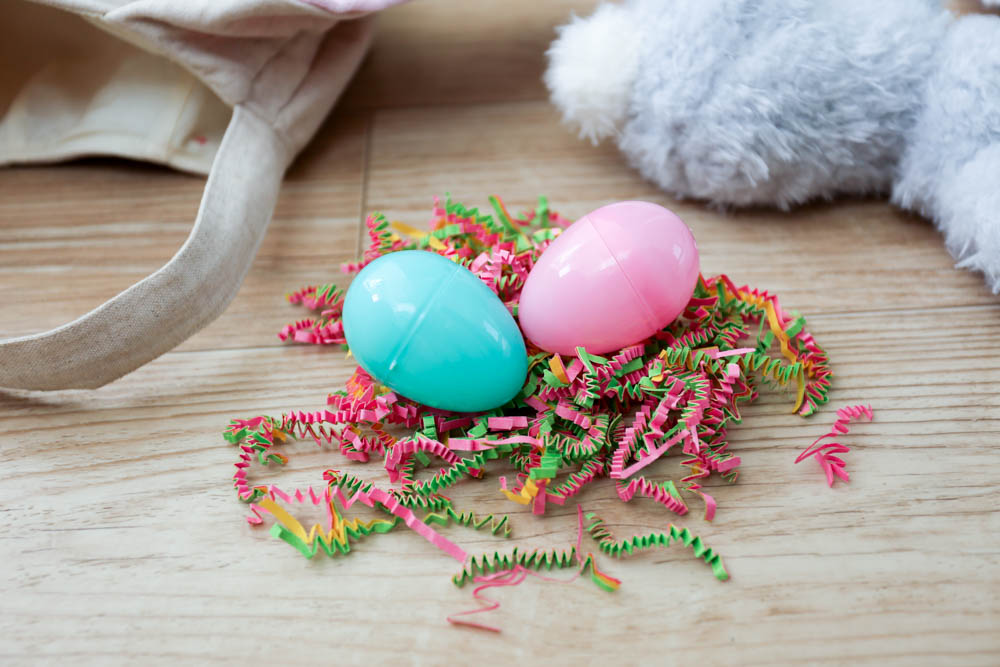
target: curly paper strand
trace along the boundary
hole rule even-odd
[[[455,625],[461,625],[499,633],[499,628],[463,619],[459,617],[492,611],[500,608],[500,603],[481,594],[486,589],[501,586],[518,586],[531,576],[546,582],[568,584],[573,582],[588,570],[594,583],[606,591],[611,592],[616,591],[620,585],[620,581],[601,572],[597,568],[592,554],[588,553],[585,559],[580,559],[582,536],[584,529],[582,508],[577,506],[577,543],[572,552],[579,566],[578,570],[570,579],[562,580],[544,576],[530,570],[525,563],[538,564],[539,560],[526,556],[523,563],[516,563],[513,568],[497,570],[490,574],[482,574],[473,577],[473,581],[479,585],[473,590],[473,598],[489,606],[453,614],[447,617],[447,621]],[[493,563],[503,562],[503,557],[495,553]],[[455,583],[460,586],[464,584],[464,579]],[[517,557],[512,556],[511,560],[517,561]],[[482,562],[490,563],[485,558]]]
[[[863,417],[869,421],[873,421],[873,412],[870,406],[855,405],[842,408],[837,411],[837,416],[829,432],[819,437],[796,458],[795,465],[812,455],[818,461],[825,474],[828,486],[832,488],[835,475],[845,482],[849,482],[849,475],[846,470],[845,461],[834,454],[847,454],[851,448],[836,442],[819,443],[826,439],[849,433],[849,424]]]
[[[721,581],[727,580],[729,576],[719,555],[703,544],[701,538],[691,533],[689,529],[669,524],[667,533],[654,533],[644,536],[638,536],[622,541],[617,541],[601,519],[593,513],[586,513],[586,518],[593,522],[585,529],[599,544],[601,551],[618,558],[623,554],[629,555],[634,551],[668,546],[674,541],[678,541],[692,549],[696,557],[706,562],[711,568],[715,577]]]

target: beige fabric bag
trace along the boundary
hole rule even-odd
[[[97,153],[152,161],[209,176],[190,238],[165,266],[79,319],[48,332],[0,341],[0,387],[47,390],[100,387],[168,351],[218,316],[237,293],[268,225],[286,166],[315,132],[362,59],[371,35],[370,12],[401,0],[1,0],[0,5],[0,164],[58,160]]]

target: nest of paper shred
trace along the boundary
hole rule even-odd
[[[691,503],[700,504],[708,521],[716,514],[716,502],[704,489],[704,481],[715,474],[730,483],[737,479],[741,458],[729,449],[728,428],[740,421],[740,404],[754,400],[763,384],[794,391],[794,410],[805,417],[826,401],[831,375],[826,355],[805,328],[804,317],[785,312],[775,296],[719,276],[699,278],[693,297],[680,318],[648,340],[601,357],[581,349],[570,359],[529,347],[530,369],[523,390],[508,404],[484,414],[459,414],[429,408],[392,393],[358,368],[344,388],[328,395],[326,409],[232,421],[225,436],[241,449],[234,482],[239,498],[252,506],[251,523],[261,523],[263,513],[273,515],[272,533],[307,555],[347,553],[352,542],[405,523],[463,564],[456,585],[515,570],[576,566],[604,588],[616,588],[617,581],[600,572],[580,545],[552,551],[520,551],[472,556],[436,532],[432,526],[455,523],[507,536],[508,518],[459,511],[445,492],[466,479],[485,480],[488,462],[502,458],[512,468],[513,478],[498,477],[497,492],[541,516],[551,504],[562,505],[596,479],[608,476],[622,502],[644,497],[677,515],[688,513]],[[543,197],[535,210],[513,217],[496,197],[490,214],[436,198],[429,232],[371,215],[366,222],[371,243],[360,261],[342,268],[353,273],[381,255],[407,249],[426,249],[463,264],[489,286],[516,316],[520,291],[535,261],[569,222],[550,209]],[[320,492],[311,488],[286,493],[273,486],[252,486],[246,474],[254,460],[265,466],[286,463],[279,444],[290,436],[335,445],[346,460],[364,462],[374,456],[382,458],[392,486],[384,488],[334,468],[325,473]],[[281,340],[346,347],[341,319],[345,290],[331,283],[307,287],[288,295],[289,300],[317,313],[282,329]],[[600,551],[615,556],[679,541],[706,562],[720,581],[729,577],[719,557],[688,529],[668,524],[666,531],[618,541],[598,516],[580,513],[581,529],[595,540]],[[643,474],[648,465],[669,454],[679,455],[688,473],[676,480],[654,481]],[[297,502],[325,506],[327,521],[307,531],[287,508]],[[386,518],[364,522],[341,515],[356,501],[385,511]],[[417,466],[439,468],[429,479],[416,480]],[[406,437],[390,435],[390,426],[406,428]]]

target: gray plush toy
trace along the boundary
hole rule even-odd
[[[551,48],[546,81],[565,119],[594,141],[612,135],[638,171],[675,197],[700,199],[727,206],[767,204],[785,208],[810,200],[844,194],[890,193],[893,203],[932,218],[945,235],[947,246],[962,267],[981,271],[994,292],[1000,291],[1000,17],[976,15],[956,18],[932,0],[627,0],[622,4],[602,4],[591,17],[564,25]]]

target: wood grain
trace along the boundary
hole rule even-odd
[[[428,1],[388,11],[371,60],[344,102],[289,173],[271,230],[237,299],[220,319],[176,350],[96,392],[0,392],[0,659],[4,664],[77,663],[468,663],[867,664],[997,664],[1000,660],[1000,520],[996,445],[1000,439],[1000,306],[975,275],[955,270],[934,227],[875,200],[816,205],[785,214],[767,210],[727,213],[669,200],[635,174],[612,146],[592,147],[561,127],[538,82],[543,48],[572,3],[472,3]],[[280,345],[274,333],[300,314],[281,294],[307,283],[342,280],[337,265],[357,254],[363,211],[378,209],[416,226],[426,223],[432,195],[448,193],[472,205],[498,193],[514,208],[531,206],[539,193],[570,218],[614,199],[645,198],[672,206],[693,226],[706,270],[778,292],[785,307],[802,311],[837,372],[830,406],[809,421],[790,414],[791,396],[769,392],[747,410],[732,439],[745,464],[738,484],[712,486],[721,511],[710,525],[694,513],[679,520],[722,554],[733,579],[723,584],[678,546],[601,565],[625,583],[610,595],[584,582],[564,586],[535,582],[495,594],[504,604],[489,620],[505,629],[500,637],[451,628],[443,617],[476,604],[448,581],[455,564],[407,530],[362,541],[347,558],[306,560],[262,529],[249,528],[229,482],[237,455],[219,434],[230,418],[320,407],[353,369],[339,350]],[[184,242],[203,186],[197,178],[122,161],[88,160],[66,165],[0,170],[0,335],[15,335],[58,325],[85,311],[162,264]],[[568,545],[574,538],[575,507],[559,508],[538,519],[497,494],[498,463],[483,481],[460,484],[453,495],[459,508],[511,513],[514,535],[507,541],[456,527],[442,530],[469,551]],[[791,464],[798,452],[827,428],[836,406],[871,402],[877,418],[848,435],[851,485],[827,489],[816,466]],[[287,470],[255,471],[253,479],[291,486],[319,483],[323,469],[338,467],[384,483],[380,464],[354,465],[311,443],[293,443]],[[605,479],[582,494],[581,505],[600,513],[620,536],[663,529],[671,517],[642,499],[622,505]],[[674,474],[676,461],[657,462],[655,475]]]
[[[554,26],[566,22],[571,12],[585,16],[597,4],[597,0],[546,0],[542,2],[511,2],[507,0],[479,0],[465,3],[452,0],[423,0],[393,8],[379,16],[379,36],[343,103],[349,108],[379,108],[409,106],[442,106],[546,99],[547,93],[541,79],[545,66],[544,53],[555,36]]]

